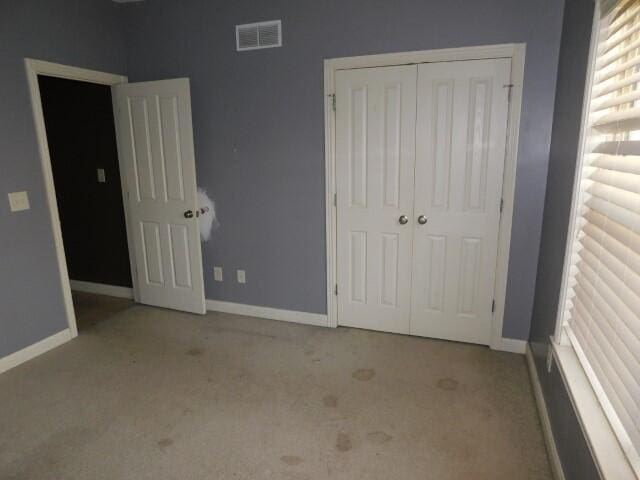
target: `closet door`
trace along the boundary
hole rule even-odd
[[[336,75],[336,149],[338,322],[342,325],[409,334],[410,311],[413,198],[415,146],[416,84],[417,66],[407,66],[372,68],[339,71]]]
[[[510,58],[423,64],[418,67],[418,93],[415,192],[414,243],[411,334],[475,343],[488,344],[490,339],[494,287],[508,109],[508,88],[504,87],[510,83]]]

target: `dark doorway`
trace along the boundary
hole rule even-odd
[[[39,84],[62,231],[64,247],[70,280],[81,281],[125,287],[132,286],[122,193],[110,86],[44,76],[38,76]]]

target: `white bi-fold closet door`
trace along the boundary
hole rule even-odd
[[[508,89],[511,59],[490,59],[346,70],[336,72],[336,164],[338,321],[341,325],[485,344],[490,340],[508,110]]]

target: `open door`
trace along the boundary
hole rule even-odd
[[[197,192],[192,127],[189,79],[173,79],[160,81],[120,84],[112,87],[113,92],[120,165],[124,185],[129,239],[134,253],[133,283],[137,301],[146,304],[197,313],[205,313],[203,274],[198,219]]]

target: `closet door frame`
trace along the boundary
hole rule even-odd
[[[325,157],[325,209],[326,213],[327,305],[328,326],[336,328],[338,324],[336,245],[337,213],[335,204],[336,186],[335,143],[335,102],[340,100],[335,98],[335,75],[338,70],[439,62],[505,58],[511,58],[511,92],[509,108],[502,197],[503,207],[499,225],[498,250],[494,291],[495,305],[492,321],[490,349],[523,353],[526,343],[502,337],[514,200],[519,130],[520,125],[526,44],[522,43],[506,44],[396,53],[326,59],[324,63]]]

